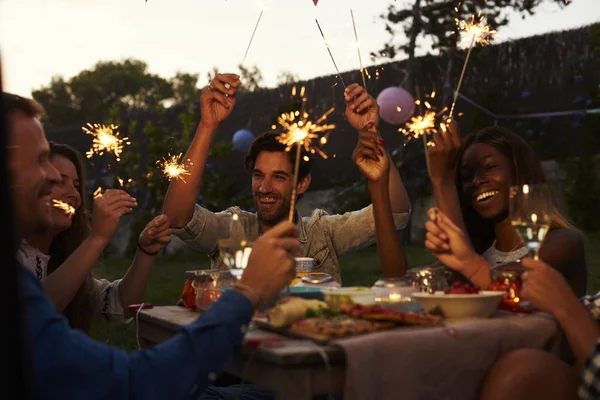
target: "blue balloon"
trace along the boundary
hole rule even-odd
[[[232,141],[233,147],[237,150],[244,153],[248,152],[255,138],[252,132],[246,129],[241,129],[236,132],[233,136]]]

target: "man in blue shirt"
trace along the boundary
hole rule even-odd
[[[256,241],[246,270],[240,281],[195,322],[184,328],[180,334],[150,350],[134,352],[130,355],[116,348],[94,341],[81,332],[72,329],[45,296],[42,288],[37,279],[24,267],[20,267],[21,292],[25,309],[26,337],[33,374],[33,394],[38,399],[195,399],[210,385],[212,377],[219,373],[232,358],[236,346],[240,345],[255,308],[260,304],[274,298],[295,275],[293,253],[299,248],[296,226],[283,222]],[[38,118],[42,111],[41,107],[33,101],[22,97],[3,93],[2,103],[8,122],[8,156],[11,196],[14,203],[16,235],[21,238],[51,226],[50,209],[51,205],[50,190],[52,185],[62,179],[49,161],[49,146]]]

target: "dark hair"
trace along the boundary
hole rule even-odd
[[[471,134],[466,137],[462,145],[458,156],[457,165],[456,184],[460,198],[461,209],[467,231],[476,250],[480,253],[488,248],[495,239],[492,221],[486,220],[473,209],[470,201],[466,201],[463,194],[463,187],[460,170],[464,153],[470,146],[476,143],[482,143],[493,147],[509,159],[512,164],[512,185],[535,184],[546,184],[547,182],[542,166],[531,147],[519,136],[506,128],[495,126],[491,126]],[[561,228],[575,229],[558,209],[555,198],[547,198],[552,211],[552,229]]]
[[[4,92],[2,92],[2,107],[5,115],[10,116],[20,112],[23,113],[29,117],[38,118],[42,116],[45,112],[42,106],[37,102],[35,100],[12,94]]]
[[[286,151],[286,145],[282,144],[278,139],[279,134],[272,132],[267,132],[254,140],[248,153],[245,158],[245,166],[248,171],[252,171],[259,153],[263,151],[272,152],[286,152],[291,164],[295,166],[296,156],[295,148],[289,151]],[[298,177],[299,181],[303,179],[310,174],[311,170],[312,162],[311,154],[307,152],[302,147]]]
[[[85,174],[85,166],[82,155],[73,148],[67,145],[50,142],[50,158],[57,156],[63,156],[74,164],[80,182],[79,193],[82,202],[72,218],[72,224],[70,228],[58,234],[52,241],[49,252],[50,258],[47,273],[52,274],[81,244],[88,236],[90,229],[86,203]],[[93,294],[94,282],[91,274],[89,274],[67,307],[64,312],[72,327],[88,332],[94,313],[94,303]]]

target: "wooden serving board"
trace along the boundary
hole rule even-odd
[[[266,318],[256,318],[252,321],[261,329],[280,334],[284,336],[292,337],[300,339],[309,339],[319,344],[326,345],[335,340],[356,336],[364,335],[380,331],[401,328],[406,326],[395,325],[385,328],[381,328],[374,331],[356,333],[352,333],[342,336],[338,335],[334,336],[330,336],[322,334],[314,333],[296,329],[292,326],[282,327],[275,327],[270,324]]]
[[[255,318],[253,321],[258,328],[268,331],[280,334],[284,336],[292,337],[300,339],[308,339],[313,341],[319,344],[327,345],[333,338],[321,335],[313,334],[308,333],[303,331],[295,331],[288,327],[275,327],[270,324],[266,318]]]

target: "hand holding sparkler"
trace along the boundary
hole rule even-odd
[[[163,214],[154,218],[151,222],[146,225],[138,240],[138,244],[145,253],[149,254],[153,254],[157,253],[171,242],[171,236],[170,221],[167,215]]]
[[[215,128],[219,126],[222,122],[230,116],[236,103],[235,97],[240,83],[240,77],[235,74],[217,74],[216,76],[203,91],[200,101],[201,107],[201,119],[200,124]]]
[[[454,120],[445,119],[437,132],[433,133],[433,140],[434,146],[427,146],[427,154],[429,165],[428,173],[432,182],[437,184],[446,183],[450,183],[454,185],[457,158],[460,147],[460,135],[458,127]]]
[[[346,104],[346,116],[351,126],[358,130],[362,130],[368,122],[373,122],[369,129],[371,129],[375,132],[377,131],[379,124],[379,107],[376,102],[367,92],[365,88],[357,84],[352,84],[347,87],[344,93]]]
[[[390,165],[389,157],[384,147],[384,140],[376,134],[373,130],[374,123],[371,121],[360,129],[359,140],[353,154],[352,158],[362,174],[372,183],[384,181],[388,180]]]
[[[120,218],[125,214],[130,213],[133,209],[137,207],[137,203],[135,199],[122,190],[112,189],[108,189],[102,195],[98,196],[94,199],[92,222],[90,237],[101,241],[102,243],[107,244],[112,240],[117,231]]]

